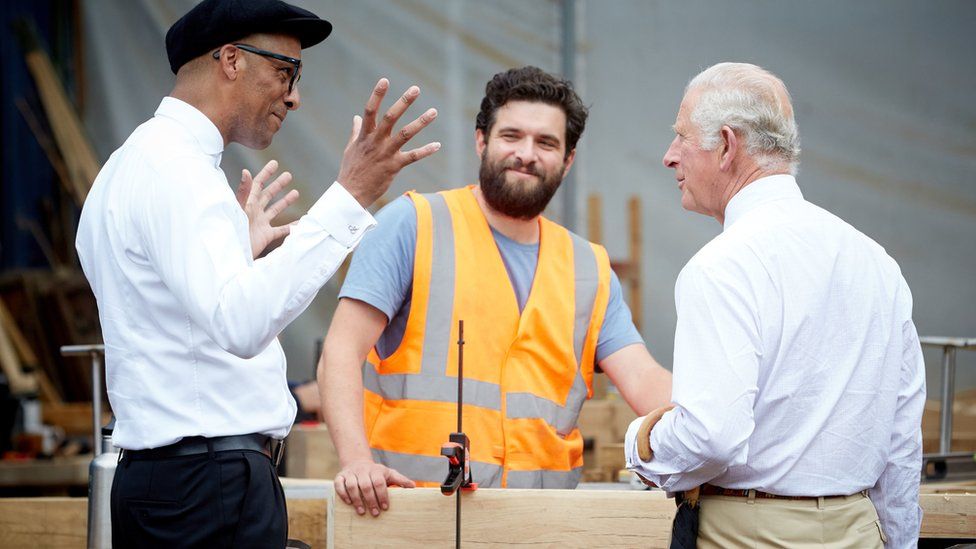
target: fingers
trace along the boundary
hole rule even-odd
[[[254,177],[251,191],[251,195],[253,195],[264,187],[265,182],[269,180],[278,169],[278,162],[275,160],[270,160]]]
[[[674,407],[674,403],[652,411],[644,418],[637,432],[637,441],[638,455],[641,460],[646,462],[651,460],[653,456],[653,452],[650,443],[650,435],[653,428],[666,412],[671,411]]]
[[[272,241],[280,239],[285,237],[290,234],[291,224],[272,228]]]
[[[347,143],[346,150],[358,139],[361,132],[363,120],[359,115],[355,115],[353,119],[353,123],[350,137]]]
[[[371,485],[375,496],[375,501],[379,508],[374,507],[370,507],[370,512],[374,517],[379,515],[381,509],[386,511],[389,507],[389,502],[386,476],[380,471],[374,470],[370,476]]]
[[[299,192],[296,190],[290,190],[284,197],[273,204],[266,210],[270,220],[276,217],[283,211],[292,204],[296,202],[299,197]]]
[[[361,515],[365,513],[365,508],[362,500],[362,496],[357,475],[351,472],[347,473],[348,477],[344,476],[343,480],[344,490],[346,496],[343,501],[356,508],[356,512]]]
[[[293,177],[291,173],[286,171],[280,175],[270,184],[266,187],[264,189],[261,196],[261,204],[262,206],[266,205],[269,201],[286,187],[292,183]]]
[[[441,143],[437,142],[432,142],[422,147],[401,153],[400,152],[401,168],[431,155],[438,151],[441,147]]]
[[[347,490],[346,485],[346,479],[342,474],[335,476],[334,483],[334,488],[336,493],[343,502],[348,505],[352,505],[352,500]]]
[[[365,134],[371,133],[376,126],[376,115],[389,87],[389,81],[385,78],[381,78],[375,86],[365,106],[362,125],[362,129]]]
[[[401,487],[408,488],[415,488],[416,486],[415,482],[410,479],[397,471],[393,469],[390,469],[389,472],[388,484],[396,485]]]
[[[379,134],[385,136],[390,135],[393,127],[407,109],[416,99],[420,93],[419,87],[414,85],[408,88],[400,97],[397,101],[393,103],[384,115],[377,129]]]
[[[637,440],[638,456],[640,460],[646,462],[651,460],[653,456],[653,452],[650,443],[650,433],[653,427],[654,423],[656,423],[651,415],[647,415],[643,420],[637,432]]]
[[[419,117],[399,130],[394,139],[394,144],[397,149],[401,148],[405,144],[420,131],[436,119],[438,113],[435,108],[429,109]]]
[[[252,186],[252,177],[250,173],[247,169],[242,170],[241,180],[236,193],[236,197],[239,204],[241,205],[242,209],[245,207],[247,200],[250,195],[250,191]]]
[[[389,509],[389,485],[396,485],[408,488],[415,488],[415,483],[395,470],[379,464],[371,464],[367,466],[358,466],[346,469],[337,474],[334,481],[334,488],[337,495],[344,503],[354,506],[358,514],[363,515],[368,511],[374,517],[378,516],[381,512]]]
[[[368,472],[357,475],[362,504],[366,508],[375,516],[379,514],[377,498],[372,477]],[[357,512],[363,515],[363,507],[357,507]]]

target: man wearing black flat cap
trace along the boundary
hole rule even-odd
[[[270,200],[292,181],[287,171],[275,177],[277,162],[271,161],[254,177],[244,169],[236,198],[219,166],[224,147],[233,141],[257,150],[267,147],[289,113],[300,107],[301,50],[325,40],[332,25],[308,11],[274,0],[206,0],[173,24],[166,37],[167,54],[177,82],[151,119],[140,126],[110,158],[95,181],[82,212],[76,243],[81,263],[97,298],[106,351],[107,389],[117,420],[113,440],[124,451],[112,486],[113,547],[284,547],[287,536],[286,505],[273,463],[295,416],[295,403],[287,388],[284,356],[276,335],[299,314],[376,221],[363,209],[384,193],[401,168],[438,151],[438,142],[404,152],[403,146],[437,116],[433,108],[394,133],[394,125],[420,94],[412,85],[378,122],[377,113],[390,84],[382,78],[374,88],[361,117],[356,115],[337,179],[295,225],[275,228],[270,221],[298,197],[294,190],[275,203]],[[270,242],[289,235],[272,253],[260,257]]]

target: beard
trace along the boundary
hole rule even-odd
[[[487,204],[495,211],[511,218],[526,220],[533,219],[543,212],[561,184],[565,163],[551,173],[539,168],[538,164],[530,166],[526,171],[536,177],[538,181],[508,181],[506,170],[511,168],[522,169],[523,165],[519,159],[492,161],[488,155],[488,146],[483,150],[479,173],[480,189]]]

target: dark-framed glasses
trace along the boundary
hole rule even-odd
[[[258,55],[291,64],[293,66],[290,70],[290,78],[288,88],[288,94],[292,92],[294,85],[301,79],[301,72],[302,60],[258,48],[246,44],[236,43],[232,45],[240,49]],[[213,53],[213,59],[219,59],[220,51],[218,50]]]

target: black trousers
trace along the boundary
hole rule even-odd
[[[283,491],[270,458],[259,452],[247,450],[234,450],[158,459],[138,459],[124,454],[114,477],[111,502],[113,547],[117,549],[134,548],[284,548],[287,540],[287,516]]]

